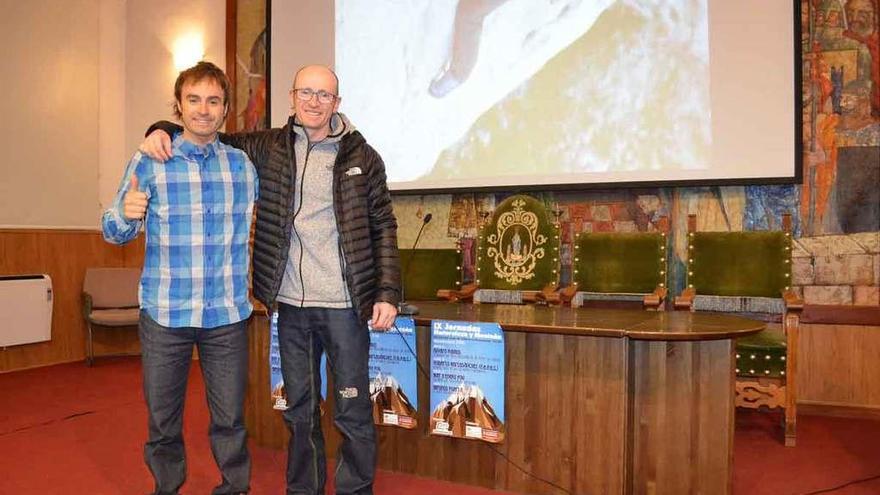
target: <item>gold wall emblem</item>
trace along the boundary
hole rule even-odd
[[[547,237],[538,233],[539,221],[535,213],[523,210],[526,201],[518,199],[512,203],[513,210],[501,214],[495,226],[495,232],[488,236],[487,255],[494,260],[495,275],[512,285],[516,285],[523,281],[534,277],[537,261],[545,256],[545,250],[543,246],[547,241]]]

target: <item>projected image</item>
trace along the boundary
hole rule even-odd
[[[438,0],[371,2],[336,0],[336,68],[341,78],[342,111],[347,114],[384,158],[392,188],[399,189],[463,186],[601,182],[613,175],[656,170],[700,170],[709,166],[711,139],[707,0]]]

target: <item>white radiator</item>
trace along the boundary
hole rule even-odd
[[[0,276],[0,347],[4,347],[46,341],[51,340],[51,330],[53,299],[52,285],[51,278],[47,275],[35,275]]]

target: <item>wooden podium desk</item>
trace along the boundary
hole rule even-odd
[[[506,441],[498,446],[475,441],[426,435],[430,411],[428,378],[419,375],[419,428],[412,430],[378,426],[379,468],[491,488],[531,494],[559,494],[564,492],[521,472],[505,459],[573,494],[731,494],[734,415],[734,339],[763,330],[764,323],[737,317],[695,313],[478,304],[419,302],[417,353],[424,368],[430,367],[429,326],[433,319],[499,323],[506,333]],[[288,435],[279,412],[270,409],[267,317],[252,317],[247,423],[249,432],[258,444],[283,448]],[[333,456],[340,437],[332,426],[332,396],[323,418],[328,451]]]

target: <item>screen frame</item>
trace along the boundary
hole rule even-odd
[[[723,186],[792,185],[803,184],[804,141],[803,136],[803,71],[802,20],[802,0],[790,0],[792,4],[793,40],[793,113],[794,151],[791,175],[764,177],[630,181],[559,183],[534,185],[525,184],[482,186],[460,186],[396,189],[390,182],[388,186],[392,196],[404,196],[482,192],[489,193],[495,192],[574,191],[664,188]],[[272,122],[271,88],[272,24],[272,8],[273,0],[267,0],[266,10],[267,40],[267,91],[266,104],[268,121]]]

